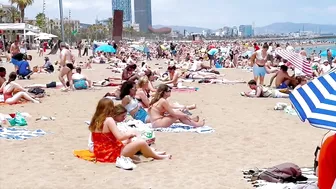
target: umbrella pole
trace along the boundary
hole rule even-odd
[[[64,27],[63,12],[63,0],[59,0],[60,17],[61,27],[61,31],[62,39],[63,43],[65,40],[64,31]]]

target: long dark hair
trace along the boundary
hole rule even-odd
[[[6,85],[10,84],[11,82],[16,80],[17,76],[18,75],[14,72],[12,72],[9,74],[9,78],[8,81]]]
[[[120,90],[120,99],[122,99],[126,96],[130,94],[130,90],[135,86],[135,82],[131,81],[127,81],[123,83]]]

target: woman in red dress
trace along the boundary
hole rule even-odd
[[[126,111],[121,117],[119,112],[117,112],[113,103],[113,101],[107,98],[102,98],[99,102],[90,124],[89,128],[92,133],[92,141],[94,144],[94,154],[98,162],[103,162],[112,163],[116,162],[116,159],[121,156],[133,158],[136,153],[140,151],[144,157],[150,157],[159,160],[166,159],[170,159],[172,155],[163,154],[156,152],[151,148],[148,145],[145,140],[139,139],[132,141],[132,137],[136,137],[136,134],[132,133],[124,133],[120,132],[116,125],[116,121],[122,121],[126,115]]]

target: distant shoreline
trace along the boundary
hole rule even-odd
[[[313,47],[311,48],[318,47],[329,47],[333,45],[335,46],[335,50],[336,48],[336,44],[334,43],[320,43],[316,44],[302,44],[294,45],[292,46],[296,48],[299,47]]]

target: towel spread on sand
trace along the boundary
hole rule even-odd
[[[152,125],[149,123],[146,124],[140,121],[136,120],[130,120],[125,122],[119,123],[117,125],[119,129],[119,130],[124,131],[128,129],[128,128],[135,129],[141,132],[148,131],[168,132],[175,133],[185,132],[204,133],[211,133],[215,131],[212,127],[208,126],[198,127],[196,128],[185,124],[179,123],[175,123],[169,127],[167,128],[152,128]],[[90,123],[90,121],[88,121],[84,122],[89,125]],[[155,137],[154,132],[153,133],[153,137]]]
[[[252,183],[251,181],[252,175],[253,174],[246,174],[250,171],[248,170],[243,171],[244,177],[244,181],[245,179],[248,183],[249,182],[255,187],[261,189],[316,189],[314,188],[318,189],[319,188],[315,187],[317,182],[317,178],[314,173],[314,169],[312,168],[301,168],[302,174],[304,176],[308,178],[308,180],[306,181],[301,182],[294,184],[296,183],[272,183],[261,180],[252,181]],[[266,170],[267,169],[260,169],[259,171],[260,173]]]
[[[212,127],[207,126],[199,127],[196,128],[191,126],[180,123],[174,123],[174,124],[167,128],[154,128],[154,131],[165,132],[179,133],[184,132],[188,132],[201,133],[205,134],[206,133],[211,133],[215,131]]]
[[[25,140],[31,138],[42,136],[47,134],[46,132],[40,129],[31,131],[26,129],[18,128],[0,128],[0,138],[4,139],[13,140]]]
[[[74,156],[81,159],[88,161],[95,162],[96,160],[95,155],[91,152],[88,150],[74,150],[73,153]]]

